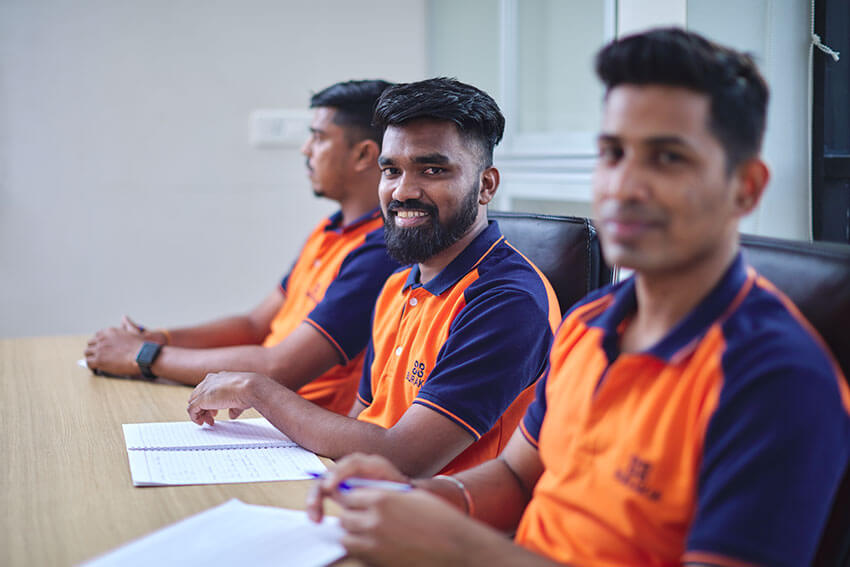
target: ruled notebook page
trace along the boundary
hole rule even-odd
[[[128,450],[147,449],[174,449],[268,447],[298,446],[263,417],[247,419],[216,421],[213,426],[199,426],[190,421],[128,424],[123,425],[126,446]]]
[[[323,472],[326,468],[315,454],[299,446],[275,428],[264,418],[218,421],[212,426],[199,426],[189,421],[134,424],[124,424],[123,427],[133,485],[140,486],[210,484],[308,479],[310,472]]]

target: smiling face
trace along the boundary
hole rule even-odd
[[[335,200],[340,200],[343,196],[348,179],[353,167],[353,157],[352,145],[346,137],[346,129],[333,122],[336,111],[333,107],[316,107],[310,127],[310,136],[301,148],[301,153],[307,158],[306,162],[308,173],[315,194]]]
[[[485,207],[491,195],[481,193],[482,167],[479,149],[476,144],[463,137],[452,122],[419,119],[399,126],[388,126],[384,134],[382,152],[378,161],[382,174],[379,190],[379,196],[385,220],[385,234],[388,252],[403,264],[424,262],[450,247],[472,232],[477,225],[486,222]]]
[[[747,190],[746,165],[727,174],[725,153],[720,143],[708,129],[710,108],[708,97],[680,87],[622,85],[611,90],[607,97],[599,143],[599,159],[594,174],[593,207],[606,261],[647,274],[660,274],[680,272],[710,259],[728,256],[737,247],[737,222],[740,216],[750,211],[759,197]]]

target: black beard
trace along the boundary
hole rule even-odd
[[[446,249],[464,236],[477,218],[478,198],[478,183],[463,201],[456,215],[445,224],[439,223],[437,207],[425,204],[417,200],[393,201],[388,205],[387,214],[384,219],[385,230],[384,234],[388,255],[403,265],[423,262]],[[426,225],[410,228],[400,228],[395,225],[395,211],[405,209],[421,210],[429,213],[430,222]]]

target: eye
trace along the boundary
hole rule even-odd
[[[613,164],[620,160],[623,156],[623,151],[621,147],[616,145],[600,145],[598,151],[599,159],[605,162]]]
[[[392,177],[399,174],[400,172],[401,171],[397,168],[393,167],[385,167],[381,169],[381,172],[383,177]]]
[[[437,175],[446,171],[444,168],[434,166],[430,166],[426,168],[422,171],[427,175]]]
[[[685,161],[685,156],[678,152],[666,150],[659,150],[655,156],[655,160],[658,164],[666,166],[679,164]]]

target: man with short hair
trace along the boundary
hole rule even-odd
[[[384,216],[388,252],[402,263],[414,263],[389,277],[375,304],[371,342],[368,348],[358,398],[348,417],[335,416],[294,395],[289,389],[261,374],[223,373],[210,375],[193,391],[188,410],[192,421],[212,424],[217,409],[230,409],[231,418],[253,406],[285,434],[309,450],[335,459],[358,450],[381,454],[410,475],[459,471],[499,454],[532,398],[535,383],[545,368],[548,348],[561,314],[553,291],[543,275],[502,237],[496,223],[487,221],[487,207],[499,185],[499,172],[492,164],[493,149],[503,135],[504,119],[493,99],[478,89],[450,79],[433,79],[389,88],[378,101],[374,122],[384,129],[379,196]]]
[[[591,294],[569,312],[554,339],[548,370],[523,421],[500,458],[452,477],[412,481],[378,456],[353,456],[343,460],[313,491],[307,505],[313,519],[320,519],[322,498],[331,497],[343,505],[344,544],[351,554],[376,565],[583,565],[806,565],[811,561],[850,449],[850,392],[827,349],[789,301],[742,260],[737,233],[738,219],[756,207],[769,177],[759,153],[766,117],[767,88],[751,59],[685,31],[668,28],[617,40],[600,51],[595,66],[607,89],[593,185],[593,207],[606,260],[634,270],[634,276]],[[420,489],[404,493],[365,488],[339,493],[338,484],[352,475],[411,484]],[[514,544],[497,531],[516,533]]]
[[[341,414],[347,414],[355,397],[369,334],[371,309],[385,279],[399,266],[386,253],[377,194],[381,132],[370,124],[377,97],[391,84],[380,80],[339,82],[315,94],[310,100],[314,112],[309,137],[302,148],[315,195],[338,201],[341,210],[319,224],[310,235],[291,271],[263,302],[247,314],[234,316],[192,327],[154,331],[144,329],[125,316],[122,327],[100,330],[90,341],[85,355],[90,369],[126,375],[160,376],[192,385],[199,383],[207,373],[222,370],[261,371],[322,407]]]

